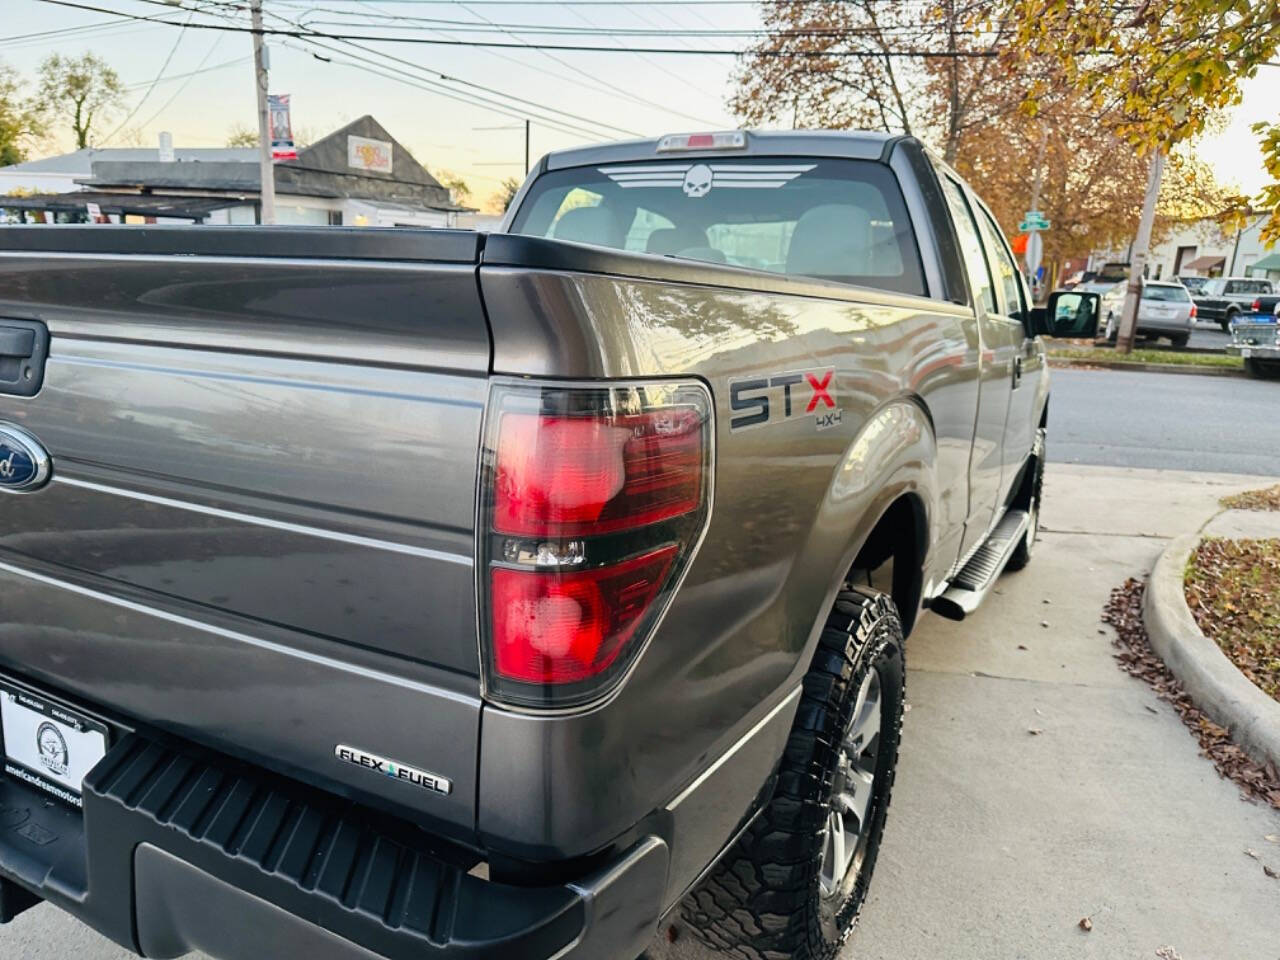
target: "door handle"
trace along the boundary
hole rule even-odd
[[[42,384],[49,343],[48,331],[44,324],[37,321],[0,318],[0,393],[26,397],[35,396]]]
[[[1017,389],[1021,383],[1023,368],[1023,358],[1015,355],[1012,366],[1012,385],[1013,389]]]

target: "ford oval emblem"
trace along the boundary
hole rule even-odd
[[[34,436],[24,429],[8,423],[0,423],[0,492],[24,492],[33,490],[43,485],[49,479],[51,464],[48,453]]]

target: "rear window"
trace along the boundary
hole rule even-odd
[[[1148,285],[1143,288],[1142,299],[1154,301],[1179,302],[1187,302],[1190,298],[1188,291],[1183,286],[1160,286]]]
[[[764,157],[734,159],[646,161],[551,171],[536,180],[513,221],[512,232],[711,263],[721,263],[787,275],[818,278],[912,294],[926,295],[918,249],[898,184],[888,168],[876,162],[837,159]]]

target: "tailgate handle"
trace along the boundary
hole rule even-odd
[[[42,385],[49,344],[49,336],[46,326],[38,321],[0,318],[0,393],[25,397],[35,396]]]
[[[27,329],[16,329],[8,326],[0,328],[0,357],[9,358],[29,359],[34,351],[35,347],[35,331]]]

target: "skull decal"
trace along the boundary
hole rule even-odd
[[[704,164],[696,164],[687,171],[683,179],[682,189],[685,194],[692,198],[698,198],[707,194],[712,187],[713,173],[710,167]]]

